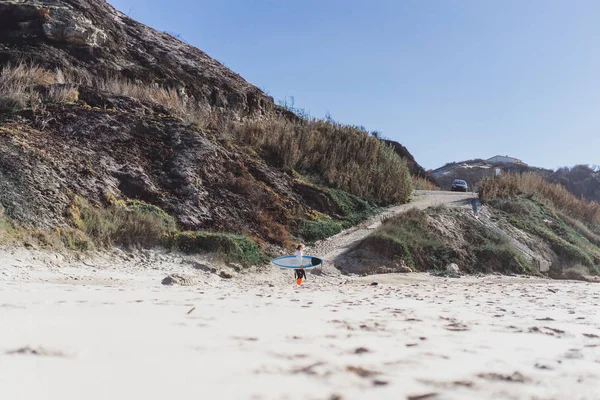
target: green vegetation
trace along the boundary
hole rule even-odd
[[[342,228],[345,229],[355,225],[365,220],[379,212],[381,209],[359,197],[337,189],[328,189],[327,192],[340,210],[343,216],[341,223]]]
[[[238,262],[244,265],[255,265],[267,261],[267,258],[262,252],[258,244],[245,236],[224,233],[202,232],[197,231],[195,232],[179,232],[167,237],[165,244],[171,249],[175,249],[187,253],[204,253],[211,252],[216,253],[225,260],[230,261]]]
[[[415,271],[434,271],[437,275],[442,274],[448,264],[457,263],[464,270],[471,273],[490,272],[529,274],[534,272],[532,268],[514,248],[504,239],[484,226],[465,220],[463,211],[441,207],[437,207],[425,211],[413,209],[385,221],[379,229],[363,241],[359,247],[366,249],[373,255],[398,263],[403,263]],[[448,229],[458,230],[452,239],[435,227],[435,217],[443,216]]]
[[[598,266],[600,262],[600,249],[598,245],[600,237],[584,224],[570,218],[562,213],[554,211],[551,206],[524,195],[520,195],[510,199],[494,199],[489,203],[497,208],[508,213],[507,217],[511,224],[523,230],[539,237],[549,244],[551,249],[565,265],[575,265],[579,264],[589,268],[593,273],[600,273]]]
[[[138,200],[128,201],[117,201],[109,199],[112,204],[105,208],[91,206],[88,202],[77,197],[70,210],[72,220],[75,226],[95,243],[100,246],[107,247],[118,245],[130,248],[134,247],[149,248],[157,246],[162,246],[172,250],[178,250],[188,253],[215,253],[224,260],[239,262],[245,265],[253,265],[265,261],[265,257],[257,243],[245,236],[232,234],[196,231],[192,232],[184,232],[178,231],[174,219],[160,208]]]
[[[334,218],[324,214],[314,211],[309,214],[309,219],[304,219],[297,221],[295,234],[304,240],[310,243],[327,238],[361,222],[381,211],[381,208],[357,196],[348,193],[339,189],[333,189],[309,183],[303,181],[303,184],[308,186],[328,197],[336,209]]]
[[[465,225],[465,231],[468,239],[472,246],[471,250],[474,257],[474,263],[466,265],[468,273],[487,273],[494,272],[524,274],[533,274],[538,273],[532,265],[526,261],[522,254],[504,238],[488,228],[482,225]]]
[[[448,264],[459,260],[450,248],[446,247],[442,241],[429,230],[427,214],[423,211],[416,209],[412,209],[395,217],[384,221],[379,229],[362,242],[361,246],[365,246],[375,253],[397,262],[402,261],[413,270],[423,271],[443,268]]]
[[[600,205],[574,196],[562,186],[550,183],[536,174],[506,175],[498,178],[481,181],[480,199],[505,212],[511,224],[541,238],[548,243],[562,265],[569,266],[578,265],[586,267],[593,273],[600,274]]]
[[[108,199],[111,204],[107,207],[93,206],[84,199],[77,197],[69,210],[70,217],[73,227],[44,230],[20,227],[0,216],[0,243],[16,242],[31,246],[56,250],[69,250],[86,251],[98,248],[109,248],[116,245],[128,248],[150,248],[158,246],[171,250],[177,250],[187,253],[214,253],[223,260],[237,262],[247,266],[267,261],[267,258],[257,243],[246,236],[222,233],[196,231],[191,233],[178,231],[174,220],[162,209],[138,200],[127,201]]]
[[[309,220],[300,220],[298,223],[297,234],[306,241],[310,243],[327,238],[341,232],[342,231],[342,227],[341,223],[334,221],[330,219],[326,219],[313,221]]]
[[[107,208],[94,207],[82,198],[77,197],[70,209],[70,217],[75,227],[85,233],[95,243],[103,247],[109,247],[116,245],[127,247],[153,247],[161,244],[164,235],[175,232],[176,225],[173,219],[157,207],[137,201],[122,203],[116,203]]]

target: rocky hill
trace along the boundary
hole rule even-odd
[[[264,113],[273,107],[273,99],[200,50],[188,45],[166,33],[159,32],[133,20],[116,10],[103,0],[62,0],[26,1],[0,0],[0,63],[27,61],[49,70],[59,68],[63,73],[88,83],[95,77],[111,78],[115,76],[174,88],[190,101],[234,110],[240,113]]]
[[[174,237],[185,241],[185,249],[232,249],[243,252],[256,245],[289,247],[293,240],[314,240],[331,235],[371,215],[379,206],[407,201],[412,189],[406,161],[378,139],[357,128],[330,121],[307,120],[274,105],[270,97],[198,49],[134,21],[112,8],[104,0],[22,1],[0,0],[0,185],[0,240],[8,235],[24,237],[34,230],[41,244],[52,242],[46,234],[54,231],[68,247],[84,247],[85,239],[97,244],[131,244],[131,237],[153,236],[146,243],[133,241],[137,245],[173,244]]]

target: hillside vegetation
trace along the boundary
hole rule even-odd
[[[425,210],[412,209],[407,212],[384,221],[382,226],[341,257],[336,260],[336,264],[343,272],[363,275],[415,271],[428,271],[445,275],[447,266],[452,263],[457,264],[463,273],[489,273],[494,272],[524,274],[536,274],[534,265],[525,258],[504,238],[480,223],[472,217],[467,209],[450,207],[438,207]]]
[[[381,206],[408,201],[413,186],[406,163],[391,147],[359,128],[327,120],[301,118],[287,111],[275,110],[261,117],[240,118],[227,110],[210,110],[190,101],[173,89],[119,79],[81,80],[57,70],[50,71],[35,65],[21,63],[13,66],[4,66],[0,74],[0,173],[2,192],[0,199],[7,219],[4,237],[10,231],[22,237],[24,231],[20,226],[34,230],[33,241],[41,245],[63,244],[70,248],[85,249],[116,245],[130,247],[162,246],[188,251],[212,251],[236,255],[236,260],[251,263],[263,260],[258,254],[274,245],[290,248],[294,240],[318,240],[333,234],[372,215]]]
[[[463,273],[494,272],[516,274],[539,274],[542,270],[552,277],[589,280],[600,274],[600,205],[575,196],[561,185],[551,183],[536,173],[523,174],[506,174],[500,177],[482,179],[479,188],[479,196],[484,206],[475,217],[468,202],[461,207],[437,207],[422,211],[416,209],[385,221],[382,226],[356,246],[336,260],[336,265],[346,273],[368,274],[389,272],[426,271],[445,273],[447,265],[455,262]]]
[[[600,205],[575,196],[561,185],[551,183],[536,174],[525,174],[521,175],[506,175],[501,178],[482,180],[480,191],[480,199],[507,214],[512,225],[541,239],[548,244],[553,254],[553,273],[561,277],[573,267],[582,267],[594,274],[600,273]]]

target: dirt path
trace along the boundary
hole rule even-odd
[[[410,203],[397,206],[388,209],[384,212],[373,217],[353,227],[343,231],[338,234],[317,243],[313,246],[307,247],[305,254],[313,254],[317,255],[323,259],[325,263],[322,271],[325,276],[337,275],[340,273],[334,268],[333,260],[370,234],[374,230],[381,225],[382,220],[407,211],[413,208],[424,209],[440,205],[455,206],[469,206],[470,199],[476,198],[478,194],[470,192],[466,193],[442,191],[415,191],[414,200]]]

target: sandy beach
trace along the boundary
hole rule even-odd
[[[121,265],[99,262],[93,266],[76,263],[60,267],[62,260],[51,262],[43,255],[19,251],[4,257],[0,283],[0,399],[195,399],[205,397],[220,399],[524,399],[600,399],[600,285],[589,283],[499,276],[443,278],[422,274],[374,276],[366,278],[310,275],[302,287],[294,286],[290,271],[265,270],[228,279],[198,268],[191,260],[153,253],[127,261],[124,255]],[[189,274],[197,279],[189,286],[164,286],[160,280],[173,271]]]

